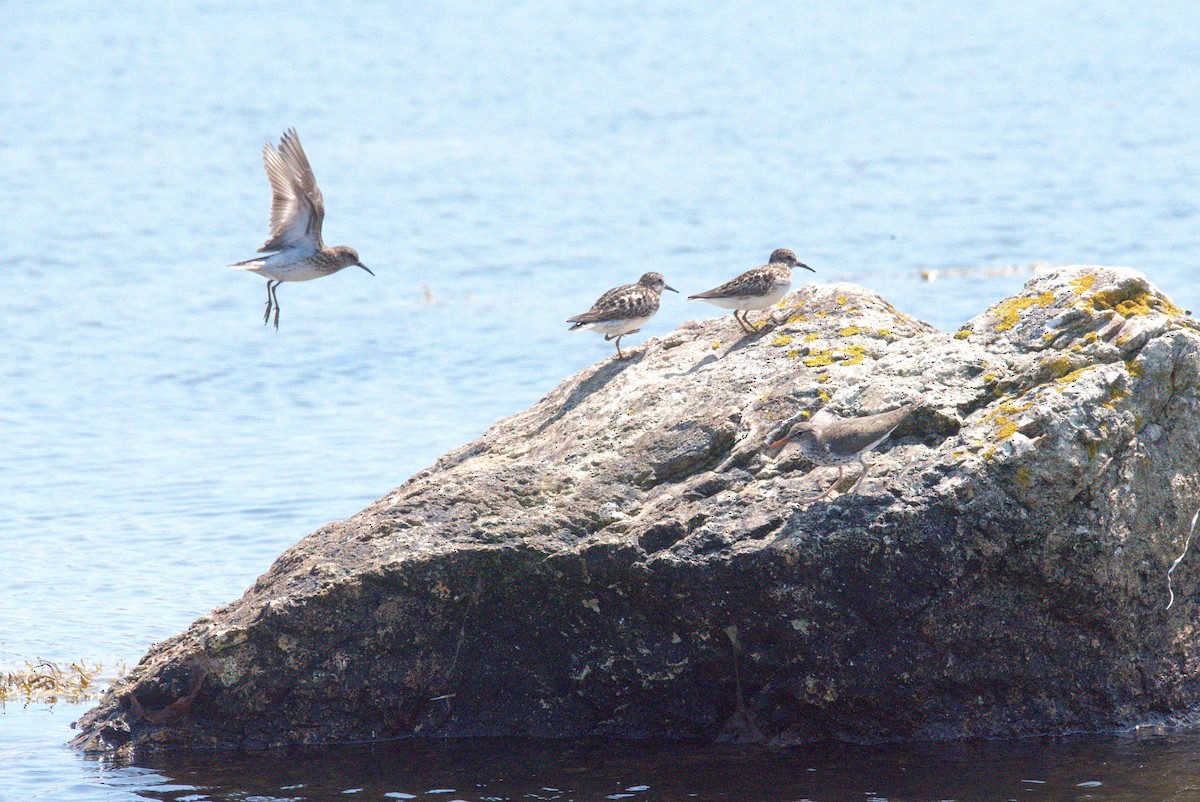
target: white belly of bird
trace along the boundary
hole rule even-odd
[[[318,270],[308,258],[315,252],[309,249],[293,249],[275,253],[240,267],[273,280],[288,282],[313,280],[329,273]]]
[[[790,283],[779,286],[764,296],[741,296],[722,298],[709,298],[699,299],[724,309],[741,310],[755,310],[764,309],[774,305],[786,295],[790,288]]]
[[[581,327],[590,330],[607,335],[619,335],[631,332],[637,329],[650,320],[652,316],[641,317],[621,320],[609,321],[605,321],[587,324]]]

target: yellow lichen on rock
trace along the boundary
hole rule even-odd
[[[820,335],[816,332],[812,332],[804,337],[804,343],[810,343],[816,341]]]
[[[861,333],[861,329],[857,326],[847,326],[839,331],[839,336],[846,337],[853,336]]]
[[[1115,383],[1109,387],[1108,396],[1108,400],[1102,402],[1102,406],[1115,410],[1118,401],[1128,395],[1128,389],[1122,385]]]
[[[1087,291],[1094,284],[1096,277],[1090,273],[1071,280],[1069,282],[1074,291],[1076,296],[1080,295]]]
[[[781,335],[772,340],[771,345],[774,347],[783,347],[791,344],[792,338],[787,335]]]
[[[1052,359],[1045,364],[1057,380],[1068,375],[1071,371],[1071,364],[1070,359],[1064,356]]]
[[[954,339],[959,340],[963,340],[969,338],[974,331],[970,328],[962,328],[954,335]]]
[[[866,349],[858,345],[850,345],[835,351],[817,349],[811,350],[808,356],[801,360],[807,367],[820,367],[832,365],[838,363],[846,365],[854,365],[861,364],[867,354]]]
[[[1004,402],[999,405],[997,414],[1010,415],[1018,414],[1031,408],[1034,403],[1030,402],[1019,405],[1013,402]]]
[[[1046,291],[1036,296],[1023,296],[1009,299],[1001,302],[993,307],[992,311],[999,319],[995,328],[997,332],[1011,330],[1019,320],[1022,312],[1035,305],[1047,307],[1053,304],[1055,300],[1054,292]]]
[[[1065,374],[1055,379],[1055,382],[1059,384],[1066,384],[1075,381],[1084,373],[1097,367],[1097,365],[1085,365],[1085,366]]]
[[[1173,316],[1184,315],[1184,311],[1167,300],[1148,290],[1132,293],[1119,287],[1113,289],[1097,291],[1083,303],[1089,311],[1114,310],[1125,318],[1158,313]]]

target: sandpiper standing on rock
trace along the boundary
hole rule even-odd
[[[800,262],[791,250],[780,248],[771,253],[768,264],[754,268],[715,288],[689,297],[691,299],[706,301],[722,308],[735,310],[733,315],[746,333],[757,333],[760,329],[752,325],[747,318],[747,311],[768,308],[784,297],[790,289],[792,281],[792,268],[801,268],[814,272],[812,268]]]
[[[274,309],[274,326],[278,331],[279,320],[278,285],[283,282],[305,281],[330,275],[350,266],[358,266],[374,275],[372,271],[360,262],[355,249],[346,246],[324,247],[321,234],[324,211],[323,198],[295,129],[290,127],[283,135],[278,149],[269,142],[263,148],[263,161],[273,192],[270,220],[271,237],[258,251],[269,255],[237,263],[231,267],[251,271],[268,278],[268,298],[263,325],[269,321]]]
[[[807,459],[821,467],[837,466],[839,470],[838,478],[816,501],[826,498],[842,480],[845,465],[857,460],[862,467],[862,472],[849,494],[855,494],[869,471],[864,457],[884,441],[919,405],[913,403],[888,412],[849,419],[839,419],[832,416],[820,416],[793,425],[785,436],[768,446],[768,450],[781,451],[788,443],[796,443]]]
[[[568,318],[567,322],[574,324],[570,330],[584,328],[603,333],[606,341],[616,339],[617,359],[625,359],[620,347],[621,337],[637,332],[659,309],[661,293],[665,290],[679,292],[666,284],[663,276],[656,272],[647,272],[635,284],[623,285],[609,290],[600,297],[588,312]]]

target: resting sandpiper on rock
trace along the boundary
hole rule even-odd
[[[768,264],[754,268],[715,288],[689,297],[689,299],[702,300],[722,308],[735,310],[733,314],[743,330],[749,333],[758,333],[760,329],[752,325],[747,318],[747,311],[768,308],[784,297],[791,288],[793,268],[800,268],[815,272],[812,268],[800,262],[791,250],[780,248],[771,253]]]
[[[849,493],[854,495],[867,475],[868,468],[864,458],[887,438],[917,407],[917,403],[911,403],[892,411],[849,419],[841,419],[827,415],[794,424],[784,437],[769,445],[767,450],[780,451],[791,442],[797,444],[805,458],[821,467],[838,467],[838,478],[815,502],[826,498],[842,480],[845,465],[858,460],[863,471]]]
[[[374,275],[372,271],[360,262],[355,249],[346,246],[324,247],[321,234],[324,212],[323,197],[318,187],[309,162],[294,128],[290,128],[283,135],[278,149],[269,142],[263,148],[263,161],[273,192],[270,220],[271,237],[258,251],[269,255],[230,265],[237,269],[248,270],[268,278],[268,298],[263,325],[269,321],[273,309],[275,330],[279,324],[278,285],[283,282],[305,281],[330,275],[350,266],[358,266]]]
[[[588,312],[568,318],[567,322],[574,324],[570,330],[585,328],[604,334],[606,341],[616,339],[617,359],[625,359],[620,347],[621,337],[637,332],[659,309],[661,293],[665,290],[679,292],[666,284],[663,276],[656,272],[647,272],[635,284],[623,285],[609,290],[600,297]]]

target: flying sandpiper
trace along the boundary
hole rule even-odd
[[[360,262],[355,249],[345,246],[325,247],[321,235],[324,212],[323,198],[295,129],[291,128],[283,134],[278,149],[269,142],[263,148],[263,161],[273,192],[270,220],[271,237],[258,251],[269,255],[233,264],[233,268],[251,271],[267,278],[268,299],[264,316],[264,325],[269,321],[274,310],[274,326],[278,331],[279,320],[278,285],[283,282],[305,281],[330,275],[350,266],[358,266],[374,276],[372,271]]]

